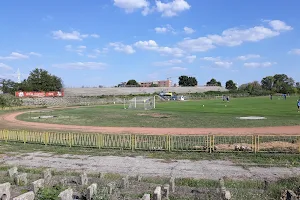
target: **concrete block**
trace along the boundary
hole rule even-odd
[[[142,198],[140,199],[143,200],[150,200],[150,194],[144,194]]]
[[[157,187],[156,188],[154,192],[153,199],[154,200],[161,200],[162,197],[161,192],[161,187],[159,186]]]
[[[137,176],[137,181],[140,182],[142,181],[142,176],[140,175]]]
[[[10,190],[11,186],[11,184],[7,182],[7,183],[0,184],[0,199],[3,200],[10,200],[11,194]]]
[[[125,176],[127,177],[122,178],[122,188],[124,188],[124,189],[129,187],[129,176]]]
[[[38,180],[37,180],[33,182],[32,183],[32,188],[34,193],[36,194],[37,193],[39,189],[44,188],[44,183],[45,183],[44,179],[40,179]]]
[[[167,200],[169,199],[170,185],[169,184],[165,184],[162,188],[162,197]]]
[[[15,177],[13,176],[19,172],[17,170],[19,169],[17,167],[13,167],[9,169],[8,172],[9,177],[11,178]]]
[[[86,199],[88,200],[92,200],[93,196],[97,194],[97,183],[94,183],[88,187],[87,190],[87,194]]]
[[[115,182],[112,182],[107,184],[108,190],[108,194],[113,194],[113,193],[115,189],[115,184],[116,186]]]
[[[60,200],[73,200],[73,190],[72,189],[68,189],[63,191],[58,195],[59,199]]]
[[[35,195],[33,191],[31,191],[26,193],[25,193],[17,197],[13,198],[13,200],[34,200],[35,199]]]
[[[14,178],[15,184],[18,186],[23,185],[27,185],[28,182],[27,177],[27,173],[24,173],[20,174],[16,174]]]
[[[52,174],[51,169],[47,169],[43,171],[44,182],[45,184],[49,184],[52,178]]]
[[[88,185],[88,178],[86,172],[83,172],[80,176],[81,181],[81,185]]]
[[[175,191],[175,179],[176,178],[172,177],[170,179],[170,187],[172,192],[174,193]]]

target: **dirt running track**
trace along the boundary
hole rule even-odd
[[[44,123],[28,122],[17,120],[15,117],[26,112],[15,112],[11,113],[0,115],[0,129],[9,128],[19,129],[42,130],[54,130],[82,132],[88,132],[111,133],[123,133],[146,134],[156,134],[193,135],[215,134],[226,135],[251,135],[255,134],[266,135],[280,135],[284,134],[289,135],[300,135],[300,126],[292,126],[270,127],[244,128],[157,128],[135,127],[104,127],[88,126],[66,125],[50,124]]]

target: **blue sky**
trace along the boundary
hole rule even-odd
[[[0,77],[9,78],[16,80],[16,72],[19,67],[24,79],[35,68],[42,68],[62,78],[66,86],[111,86],[116,85],[120,82],[132,79],[139,81],[166,80],[169,76],[175,83],[180,75],[188,75],[196,77],[201,86],[213,77],[220,81],[224,84],[227,80],[231,79],[240,84],[255,80],[259,80],[263,77],[277,73],[284,73],[293,77],[296,81],[300,81],[300,23],[299,0],[284,1],[280,0],[272,1],[250,0],[163,0],[159,1],[151,0],[66,0],[62,1],[54,0],[49,1],[33,0],[22,1],[16,0],[3,0],[0,4]]]

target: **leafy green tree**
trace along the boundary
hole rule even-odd
[[[60,91],[63,87],[62,79],[54,75],[49,74],[49,72],[45,70],[37,68],[30,72],[29,76],[26,81],[26,82],[23,83],[26,89],[32,89],[32,91],[46,91],[44,92],[53,91]]]
[[[198,83],[196,78],[194,77],[183,76],[185,75],[179,77],[179,85],[184,87],[189,86],[196,86]]]
[[[0,91],[1,89],[3,93],[6,93],[14,95],[14,94],[18,89],[19,85],[18,87],[18,84],[13,81],[9,79],[0,79]]]
[[[296,82],[295,87],[296,85],[297,93],[300,93],[300,82]]]
[[[236,83],[233,82],[233,80],[228,80],[226,83],[226,89],[231,90],[236,90],[237,88]]]
[[[222,86],[221,82],[217,81],[217,80],[213,78],[205,84],[208,86],[220,86],[221,87]]]
[[[126,86],[139,86],[139,84],[136,80],[133,79],[129,80],[126,84]]]
[[[271,91],[274,86],[274,77],[272,76],[268,76],[266,77],[261,80],[261,84],[263,89]]]
[[[291,92],[289,93],[294,93],[295,89],[294,91],[295,81],[294,82],[293,78],[289,77],[285,74],[276,74],[273,76],[268,76],[262,79],[261,83],[263,88],[263,89],[274,92],[281,93],[286,93]]]

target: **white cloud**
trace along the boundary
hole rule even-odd
[[[213,63],[219,67],[226,68],[230,68],[233,63],[232,62],[224,61],[217,61]]]
[[[171,70],[178,71],[183,71],[187,70],[187,68],[181,67],[172,67]]]
[[[211,61],[218,61],[222,58],[218,57],[204,57],[199,59],[202,59],[200,60]]]
[[[135,10],[142,9],[149,9],[149,5],[150,5],[148,1],[146,0],[114,0],[114,5],[120,8],[125,9],[126,14],[127,13],[131,13],[135,11]],[[146,13],[147,13],[147,11],[143,11]]]
[[[217,46],[229,46],[229,47],[241,45],[245,42],[255,42],[280,35],[281,31],[291,30],[291,28],[286,28],[289,26],[284,26],[280,27],[277,24],[276,29],[277,30],[273,29],[267,28],[263,26],[257,26],[250,28],[246,29],[236,28],[232,28],[225,30],[219,35],[208,35],[204,37],[200,37],[195,39],[186,39],[178,43],[179,47],[180,47],[189,51],[196,52],[202,52],[207,51],[216,47]],[[277,20],[280,22],[269,21],[274,24],[272,25],[275,27],[274,23],[275,25],[282,21]]]
[[[200,37],[196,39],[186,39],[179,43],[178,44],[180,47],[185,49],[189,51],[196,52],[204,52],[209,50],[215,48],[215,45],[213,45],[213,41],[208,38],[204,37]]]
[[[158,0],[155,1],[155,5],[151,6],[150,1],[146,0],[114,0],[114,5],[125,10],[126,13],[131,13],[137,10],[142,10],[141,14],[145,16],[156,11],[162,13],[161,15],[165,17],[171,17],[176,16],[181,12],[186,11],[184,10],[189,10],[191,6],[184,0],[173,0],[169,2],[164,3]]]
[[[176,33],[174,29],[173,29],[171,25],[167,24],[166,26],[161,27],[157,27],[154,29],[156,33],[163,33],[172,32],[174,35]]]
[[[17,52],[13,52],[8,56],[0,56],[0,60],[14,60],[23,59],[27,59],[30,57],[28,56]]]
[[[92,35],[86,34],[81,34],[81,33],[77,31],[73,31],[68,33],[69,32],[64,32],[61,30],[57,30],[59,31],[52,31],[52,35],[54,39],[69,40],[78,40],[80,41],[84,39],[84,38],[91,37],[97,38],[97,36],[100,37],[96,34],[90,34]]]
[[[164,3],[160,1],[156,1],[156,9],[157,11],[162,13],[162,16],[167,17],[171,17],[179,15],[177,14],[186,10],[188,10],[192,7],[184,0],[173,0],[173,1],[165,3]]]
[[[300,49],[292,49],[292,50],[287,53],[291,54],[300,55]]]
[[[238,56],[237,59],[240,60],[247,60],[256,58],[260,58],[262,56],[255,54],[247,54],[249,55]]]
[[[123,52],[127,54],[131,54],[135,53],[135,51],[131,45],[125,45],[119,42],[114,42],[116,43],[110,43],[109,45],[115,48],[113,49],[116,51]]]
[[[260,63],[256,62],[252,62],[248,63],[244,63],[244,66],[250,68],[258,68],[271,67],[273,65],[278,64],[275,62],[264,62]]]
[[[278,20],[265,20],[269,22],[269,24],[274,30],[279,31],[288,31],[293,29],[292,27],[287,25],[285,22]]]
[[[107,53],[108,52],[108,48],[102,48],[102,50],[96,49],[94,49],[92,54],[88,54],[87,57],[92,58],[96,58],[100,55],[103,55]]]
[[[13,68],[3,63],[0,63],[0,69],[9,70],[13,70]]]
[[[87,47],[82,45],[80,46],[74,47],[71,45],[66,45],[65,48],[66,51],[74,52],[78,53],[77,54],[82,56],[84,52],[85,52]]]
[[[196,55],[192,55],[190,56],[186,56],[186,59],[188,63],[193,63],[194,61],[197,57]]]
[[[182,49],[175,47],[165,47],[159,46],[154,40],[151,40],[147,41],[139,41],[134,44],[137,48],[148,50],[155,51],[160,53],[164,55],[165,54],[172,55],[177,57],[181,57],[185,53]]]
[[[191,34],[195,32],[195,30],[191,28],[187,27],[184,27],[184,32],[187,34]]]
[[[158,66],[169,66],[182,63],[182,60],[176,59],[172,59],[174,60],[170,60],[158,62],[153,63],[153,65]]]
[[[97,34],[91,34],[90,36],[94,38],[98,38],[101,37]]]
[[[39,53],[34,52],[30,52],[29,55],[41,57],[42,55]]]
[[[108,66],[104,63],[98,62],[77,62],[73,63],[57,64],[53,65],[53,67],[65,69],[72,69],[81,70],[92,69],[90,70],[97,69],[105,69],[106,66]]]

